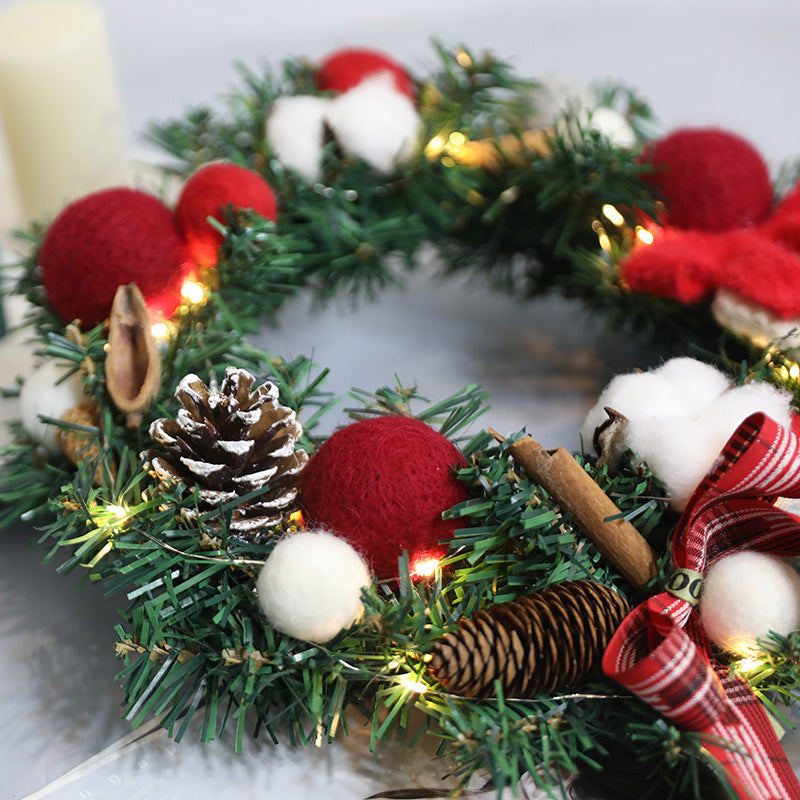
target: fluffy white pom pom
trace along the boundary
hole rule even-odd
[[[275,546],[260,573],[256,585],[259,602],[266,617],[274,628],[293,637],[315,643],[323,643],[334,637],[339,631],[355,622],[362,615],[361,588],[370,584],[370,574],[365,562],[349,543],[328,532],[322,530],[301,532],[287,536]]]
[[[747,655],[755,647],[757,638],[765,639],[771,630],[784,636],[800,627],[800,577],[789,564],[774,556],[753,551],[743,551],[721,558],[706,573],[698,610],[710,639],[721,648],[740,655]]]
[[[359,157],[383,172],[391,172],[396,166],[412,156],[419,144],[421,121],[413,103],[407,96],[396,90],[393,75],[388,72],[382,72],[363,80],[360,84],[333,99],[328,112],[327,120],[337,140],[345,152]]]
[[[24,428],[36,441],[52,453],[60,452],[56,439],[57,426],[39,420],[39,415],[59,419],[70,409],[75,407],[86,399],[82,380],[79,371],[67,376],[71,366],[51,360],[45,362],[30,374],[25,381],[20,392],[20,417]]]
[[[324,129],[325,117],[330,107],[331,102],[329,98],[310,95],[283,96],[275,100],[266,124],[266,137],[274,153],[285,166],[294,169],[310,181],[314,181],[319,176],[324,145]]]

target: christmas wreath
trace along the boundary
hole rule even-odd
[[[245,73],[246,91],[232,98],[229,120],[202,108],[150,132],[188,178],[171,201],[128,188],[107,189],[69,204],[47,229],[33,230],[17,291],[29,298],[42,361],[21,384],[21,416],[0,477],[1,521],[30,521],[60,572],[80,574],[126,602],[116,633],[128,719],[135,725],[155,714],[177,740],[199,716],[204,741],[228,728],[296,743],[319,742],[339,734],[348,705],[367,709],[374,743],[409,727],[411,709],[422,711],[423,731],[439,737],[463,785],[485,773],[499,790],[525,778],[554,792],[574,776],[617,797],[800,797],[800,789],[769,722],[796,693],[800,660],[800,580],[787,559],[800,555],[800,522],[777,499],[800,496],[795,393],[800,370],[773,333],[798,314],[788,276],[796,246],[795,191],[774,205],[774,188],[757,153],[739,138],[720,131],[686,131],[650,144],[645,105],[616,86],[545,119],[543,86],[519,79],[495,58],[439,48],[441,71],[420,82],[381,53],[345,50],[317,65],[288,61],[280,76]],[[585,422],[586,452],[547,451],[523,431],[467,430],[488,407],[476,385],[434,404],[403,385],[354,394],[353,422],[324,439],[314,433],[332,399],[324,392],[324,374],[305,356],[288,361],[246,342],[256,323],[302,287],[328,295],[389,284],[433,241],[450,269],[479,268],[510,290],[532,293],[558,288],[633,326],[648,326],[669,351],[718,341],[726,301],[748,322],[729,337],[750,360],[715,351],[725,371],[685,356],[611,382]],[[768,280],[783,281],[779,299],[764,289]]]

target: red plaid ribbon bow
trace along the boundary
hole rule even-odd
[[[759,412],[748,417],[729,440],[715,466],[696,489],[682,515],[673,542],[673,559],[676,569],[671,591],[662,591],[637,607],[623,622],[604,653],[603,671],[683,729],[707,734],[706,747],[725,770],[739,798],[751,800],[800,800],[800,786],[763,708],[745,681],[715,660],[691,595],[697,596],[704,571],[718,559],[735,550],[750,549],[782,556],[800,555],[800,519],[774,506],[775,497],[800,497],[800,437]],[[677,591],[682,588],[695,589],[688,594]]]

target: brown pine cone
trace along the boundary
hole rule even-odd
[[[438,640],[430,654],[427,666],[436,679],[450,692],[476,698],[494,695],[494,681],[498,680],[506,697],[526,698],[552,693],[556,688],[576,685],[598,669],[606,646],[629,609],[627,601],[613,589],[590,581],[572,581],[553,586],[510,602],[496,604],[474,614],[472,619],[461,618],[458,622],[460,630],[447,633]]]

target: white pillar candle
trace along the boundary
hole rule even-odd
[[[0,12],[0,122],[5,135],[24,215],[30,220],[50,220],[67,202],[98,189],[127,182],[126,144],[121,109],[104,16],[99,6],[86,0],[31,0],[10,6]]]

